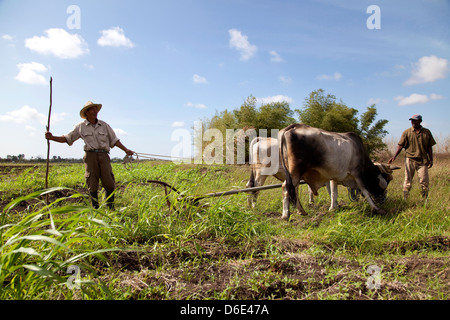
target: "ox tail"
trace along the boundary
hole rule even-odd
[[[252,188],[255,187],[255,177],[254,168],[252,165],[251,170],[251,174],[248,182],[247,185],[248,188]]]
[[[251,141],[249,148],[249,154],[251,173],[247,186],[248,188],[252,188],[255,187],[255,163],[257,160],[258,159],[253,159],[253,145],[259,141],[259,137],[257,137]]]
[[[297,202],[297,193],[293,184],[292,178],[288,168],[287,167],[285,159],[285,153],[287,153],[287,146],[285,149],[286,141],[285,135],[287,132],[286,130],[282,135],[280,140],[280,152],[282,165],[285,173],[285,177],[286,187],[288,194],[290,203],[295,206]]]

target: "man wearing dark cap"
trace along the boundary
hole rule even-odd
[[[72,131],[65,135],[61,136],[53,136],[51,132],[46,132],[45,137],[46,139],[71,145],[80,138],[85,142],[84,148],[85,154],[83,159],[85,164],[85,178],[94,208],[98,208],[98,196],[99,181],[100,179],[106,192],[108,206],[111,210],[114,206],[114,195],[112,194],[115,188],[115,181],[110,161],[109,152],[112,147],[116,146],[123,150],[127,155],[133,155],[134,152],[126,148],[120,141],[111,127],[104,121],[97,119],[97,115],[103,105],[88,101],[80,111],[80,118],[86,119],[75,126]]]
[[[427,129],[421,126],[422,119],[422,115],[414,114],[409,120],[411,121],[412,127],[404,131],[398,143],[398,147],[393,157],[388,162],[388,164],[392,163],[403,149],[405,149],[406,156],[405,165],[405,180],[403,185],[404,199],[406,200],[409,194],[411,188],[412,180],[416,171],[417,171],[421,188],[422,196],[425,200],[428,196],[429,186],[429,180],[428,169],[433,166],[433,153],[432,148],[436,143],[429,129]]]

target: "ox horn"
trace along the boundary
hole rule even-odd
[[[392,169],[389,165],[375,162],[374,164],[379,168],[381,172],[386,174],[390,174],[392,173]]]
[[[402,168],[398,166],[397,166],[390,166],[391,171],[392,170],[397,170]]]

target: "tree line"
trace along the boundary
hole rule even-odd
[[[377,111],[376,106],[372,105],[358,118],[359,110],[347,106],[342,100],[337,100],[336,96],[327,93],[321,88],[310,93],[303,103],[303,108],[292,109],[287,101],[267,103],[257,107],[257,99],[250,95],[239,108],[218,112],[210,119],[203,120],[205,129],[219,129],[224,135],[227,129],[239,130],[255,129],[258,135],[261,129],[266,129],[269,137],[271,129],[281,129],[298,122],[333,132],[353,132],[359,134],[370,157],[375,157],[377,152],[381,151],[387,147],[383,140],[388,132],[384,129],[389,120],[382,119],[377,121]]]
[[[0,162],[5,163],[44,163],[48,160],[39,156],[28,159],[25,158],[25,154],[20,154],[16,155],[7,155],[5,159],[0,157]],[[54,156],[49,159],[50,162],[60,162],[75,163],[84,161],[82,159],[68,158],[63,158],[60,156]]]

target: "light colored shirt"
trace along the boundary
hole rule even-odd
[[[97,149],[101,149],[105,150],[109,152],[111,148],[115,146],[115,145],[119,140],[116,135],[112,128],[105,122],[99,119],[96,124],[91,124],[88,120],[84,120],[74,126],[73,130],[64,136],[66,139],[68,144],[71,145],[80,138],[85,142],[84,151],[88,151]]]
[[[404,148],[406,153],[406,157],[416,160],[421,161],[423,160],[428,161],[428,149],[435,145],[436,143],[431,133],[428,129],[422,127],[417,134],[412,127],[404,131],[398,144]]]

